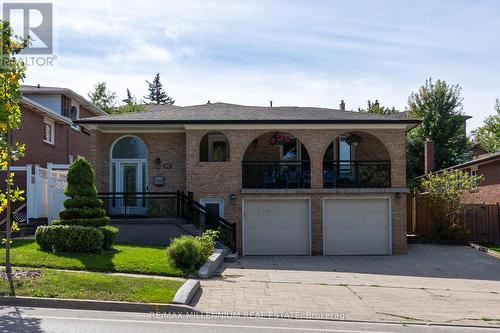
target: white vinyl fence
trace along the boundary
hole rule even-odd
[[[25,173],[26,179],[26,184],[24,196],[27,207],[27,218],[47,218],[49,225],[53,219],[59,219],[59,213],[63,207],[63,203],[66,198],[64,191],[67,185],[66,179],[69,165],[63,164],[59,164],[47,163],[47,168],[40,167],[39,165],[16,166],[11,168],[15,174],[21,173]],[[0,171],[5,172],[5,169]]]

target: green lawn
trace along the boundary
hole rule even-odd
[[[20,296],[59,298],[87,299],[98,300],[161,303],[171,303],[176,292],[183,282],[165,279],[141,278],[108,275],[100,273],[89,273],[67,272],[46,269],[42,269],[43,275],[30,279],[16,279],[13,284],[15,295]],[[10,295],[10,285],[6,280],[0,279],[0,295]]]
[[[495,251],[500,252],[500,246],[492,243],[481,243],[480,245],[484,246],[490,249],[490,250],[494,250]]]
[[[166,261],[166,252],[164,247],[129,245],[115,245],[114,247],[119,251],[115,253],[89,254],[59,253],[54,253],[40,250],[38,246],[34,240],[18,239],[12,241],[11,262],[13,266],[24,267],[39,267],[106,272],[122,272],[144,274],[150,274],[170,276],[182,276],[183,272]],[[4,246],[0,250],[0,265],[4,265]]]

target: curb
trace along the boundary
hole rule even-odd
[[[192,279],[188,279],[178,290],[175,295],[172,302],[174,304],[189,304],[192,299],[196,293],[197,293],[200,288],[200,282],[197,280]]]
[[[474,249],[478,250],[478,251],[486,253],[494,257],[499,258],[500,258],[500,253],[496,252],[498,251],[491,250],[488,248],[484,246],[480,245],[476,243],[470,243],[470,246]]]
[[[197,275],[201,278],[209,278],[213,276],[213,275],[222,264],[227,254],[227,250],[223,249],[215,249],[214,253],[210,256],[209,260],[199,269]]]
[[[157,312],[180,313],[184,314],[197,312],[191,307],[184,305],[178,305],[155,303],[120,302],[112,301],[83,300],[75,299],[40,298],[35,297],[13,296],[0,296],[0,305],[5,306],[15,306],[32,307],[53,308],[72,309],[85,310],[108,311],[135,312],[139,312],[146,313]]]

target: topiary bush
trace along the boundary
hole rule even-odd
[[[78,249],[74,252],[85,252],[85,246],[87,246],[87,252],[95,252],[95,242],[90,241],[80,234],[89,231],[89,238],[94,240],[97,234],[101,235],[100,248],[108,250],[111,248],[119,229],[107,226],[110,220],[103,206],[103,202],[97,196],[97,191],[94,184],[95,176],[91,166],[89,162],[83,159],[77,159],[70,167],[68,172],[67,179],[68,184],[65,193],[69,198],[64,203],[65,209],[59,213],[60,220],[56,220],[52,221],[52,226],[44,227],[40,232],[40,243],[37,237],[37,242],[42,249],[71,252],[70,249]],[[59,235],[66,234],[66,239],[58,241],[57,237],[46,236],[55,234]],[[73,242],[77,242],[81,241],[81,244],[76,244],[70,245],[66,243],[70,240]],[[49,231],[52,227],[55,231]]]
[[[98,252],[102,251],[104,238],[103,234],[99,229],[90,227],[59,225],[55,225],[53,226],[41,226],[37,228],[35,236],[37,244],[43,249],[46,250],[60,252]]]
[[[215,242],[218,232],[210,230],[206,230],[202,236],[182,236],[173,240],[166,250],[167,259],[178,268],[188,272],[192,272],[198,270],[211,256],[215,249]]]
[[[118,228],[111,226],[105,226],[98,229],[102,232],[102,233],[104,237],[103,244],[102,246],[104,250],[111,250],[112,246],[113,245],[119,230]]]

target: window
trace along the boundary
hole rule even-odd
[[[70,113],[69,111],[69,116],[72,121],[75,121],[79,119],[80,112],[80,108],[79,104],[73,101],[71,103]],[[80,128],[80,126],[74,123],[70,126],[74,129],[79,130]]]
[[[474,167],[476,168],[471,169],[470,172],[471,177],[475,177],[477,176],[477,166]],[[473,181],[473,190],[477,190],[478,188],[478,186],[477,179],[474,178]]]
[[[146,146],[142,140],[136,137],[128,136],[129,137],[124,137],[119,140],[115,144],[112,151],[112,158],[125,159],[147,159],[147,150]]]
[[[44,142],[51,144],[55,144],[55,126],[54,121],[50,120],[52,119],[44,118]]]
[[[216,132],[214,133],[210,133],[204,136],[201,141],[200,146],[200,161],[209,162],[224,162],[229,161],[229,143],[227,137],[221,133]]]

